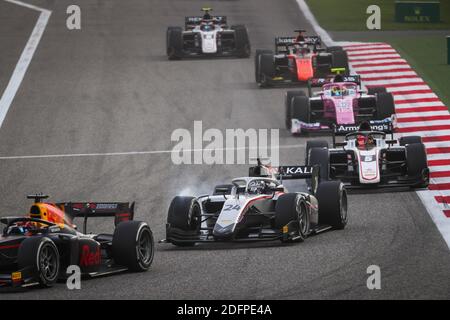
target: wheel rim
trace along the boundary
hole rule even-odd
[[[299,229],[300,230],[302,235],[306,235],[308,231],[309,225],[309,218],[305,207],[302,203],[300,206],[300,212],[298,213]]]
[[[347,220],[347,195],[345,190],[342,190],[341,197],[341,207],[340,211],[341,221],[345,223]]]
[[[44,245],[41,251],[39,258],[39,269],[42,275],[46,280],[51,281],[57,276],[58,270],[58,259],[56,251],[49,245]]]
[[[152,241],[152,237],[149,230],[145,229],[141,232],[137,245],[137,251],[139,256],[139,260],[142,264],[147,265],[151,262],[153,254]]]

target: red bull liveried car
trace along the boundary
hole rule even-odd
[[[315,132],[333,132],[337,134],[344,134],[355,131],[362,122],[369,122],[373,130],[380,131],[388,133],[395,129],[396,125],[394,100],[392,94],[387,92],[384,87],[371,87],[368,92],[361,90],[359,76],[346,76],[338,75],[333,78],[315,79],[309,87],[321,85],[323,90],[312,94],[310,89],[309,94],[314,96],[308,97],[304,91],[288,91],[285,97],[286,127],[293,134],[299,134]]]
[[[255,59],[255,80],[260,87],[264,87],[286,85],[304,85],[314,78],[328,77],[332,73],[332,69],[339,69],[348,70],[348,62],[347,53],[340,47],[332,47],[324,48],[321,42],[321,38],[317,36],[303,36],[304,30],[296,30],[299,34],[294,37],[277,37],[275,40],[275,52],[268,50],[256,50]]]
[[[69,266],[78,266],[82,276],[89,276],[94,277],[128,270],[133,271],[146,271],[150,266],[153,260],[154,248],[153,235],[147,223],[133,220],[134,214],[134,204],[117,202],[87,203],[72,202],[64,203],[54,203],[42,202],[48,197],[40,194],[27,197],[36,200],[26,216],[4,217],[0,218],[0,222],[3,226],[0,238],[0,287],[26,287],[34,285],[51,286],[59,279],[63,279],[68,276],[66,272]],[[87,219],[93,217],[115,217],[115,229],[113,234],[97,234],[87,233]],[[74,218],[84,218],[83,232],[80,232],[74,222]]]

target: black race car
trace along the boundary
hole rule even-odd
[[[2,233],[0,237],[0,287],[25,287],[33,285],[51,286],[59,279],[67,277],[66,271],[68,267],[74,265],[79,267],[82,275],[94,277],[127,270],[136,271],[146,271],[153,261],[154,249],[153,233],[147,223],[133,220],[134,214],[134,204],[116,202],[88,203],[73,202],[63,203],[52,203],[42,202],[49,196],[41,195],[32,195],[27,198],[34,199],[35,203],[31,207],[28,215],[20,217],[0,217],[0,222],[3,226]],[[87,219],[91,217],[115,217],[115,229],[113,234],[87,234]],[[84,218],[83,232],[79,232],[73,222],[76,217]]]

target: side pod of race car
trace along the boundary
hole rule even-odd
[[[210,14],[211,8],[202,8],[203,16],[193,16],[185,18],[185,27],[184,31],[181,27],[168,27],[167,32],[167,55],[170,60],[181,59],[185,57],[206,56],[234,56],[244,58],[250,57],[251,50],[247,29],[244,25],[227,26],[227,16],[214,16]]]
[[[321,83],[322,90],[314,93],[313,97],[307,97],[303,91],[287,91],[285,98],[286,127],[293,135],[318,132],[333,132],[337,134],[344,134],[358,130],[358,126],[363,122],[369,122],[373,130],[389,133],[394,130],[396,125],[395,108],[393,96],[383,87],[373,87],[366,92],[361,90],[359,76],[347,76],[337,75],[333,78],[319,79],[311,84],[316,86]]]
[[[429,180],[429,171],[425,147],[420,136],[409,136],[401,137],[399,141],[392,139],[386,139],[386,133],[371,130],[369,123],[362,123],[358,131],[346,134],[344,142],[334,143],[333,148],[329,148],[327,141],[317,140],[307,141],[306,152],[306,164],[310,166],[319,165],[323,177],[332,180],[338,180],[344,182],[347,188],[401,187],[424,188],[428,186]]]
[[[146,271],[153,261],[154,249],[153,233],[147,223],[133,220],[134,214],[134,204],[116,202],[88,203],[49,203],[41,201],[49,196],[41,195],[32,195],[27,198],[34,199],[35,203],[31,206],[29,214],[19,217],[1,217],[0,222],[4,225],[0,239],[0,287],[25,287],[33,285],[51,286],[59,279],[67,278],[66,271],[68,266],[74,265],[80,268],[82,275],[94,277],[128,270],[133,271]],[[93,217],[113,217],[115,221],[115,229],[113,234],[87,234],[87,219]],[[79,232],[73,222],[76,217],[84,218],[83,232]]]
[[[166,229],[166,239],[161,241],[171,243],[178,246],[191,246],[199,242],[238,241],[261,241],[280,240],[284,242],[303,241],[308,235],[331,229],[343,229],[347,222],[347,194],[344,185],[338,181],[321,181],[319,167],[303,166],[289,166],[273,167],[262,165],[258,160],[258,166],[249,168],[249,176],[232,179],[231,184],[216,186],[213,194],[197,197],[176,196],[169,206]],[[282,184],[282,179],[311,179],[310,191],[288,191]]]

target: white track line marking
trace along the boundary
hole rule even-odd
[[[18,61],[8,84],[0,100],[0,127],[1,127],[14,98],[19,88],[27,70],[43,34],[51,14],[51,11],[32,5],[15,0],[4,0],[4,1],[41,12],[35,26],[21,55]]]
[[[165,150],[154,150],[152,151],[141,151],[119,152],[92,153],[85,153],[63,154],[37,155],[10,156],[0,156],[0,160],[15,160],[38,159],[65,158],[90,157],[124,156],[146,155],[179,153],[181,151]],[[185,149],[182,151],[190,153],[209,151],[215,151],[248,150],[256,150],[261,149],[258,147],[244,147],[240,148],[225,148],[207,149],[209,148],[201,149]],[[285,149],[305,147],[305,143],[299,143],[301,144],[286,145],[276,146],[276,148],[281,149]]]
[[[388,59],[395,59],[400,58],[402,57],[398,54],[371,54],[373,55],[357,56],[349,57],[349,61],[350,63],[364,61],[370,61],[375,58],[383,58],[383,60]]]

